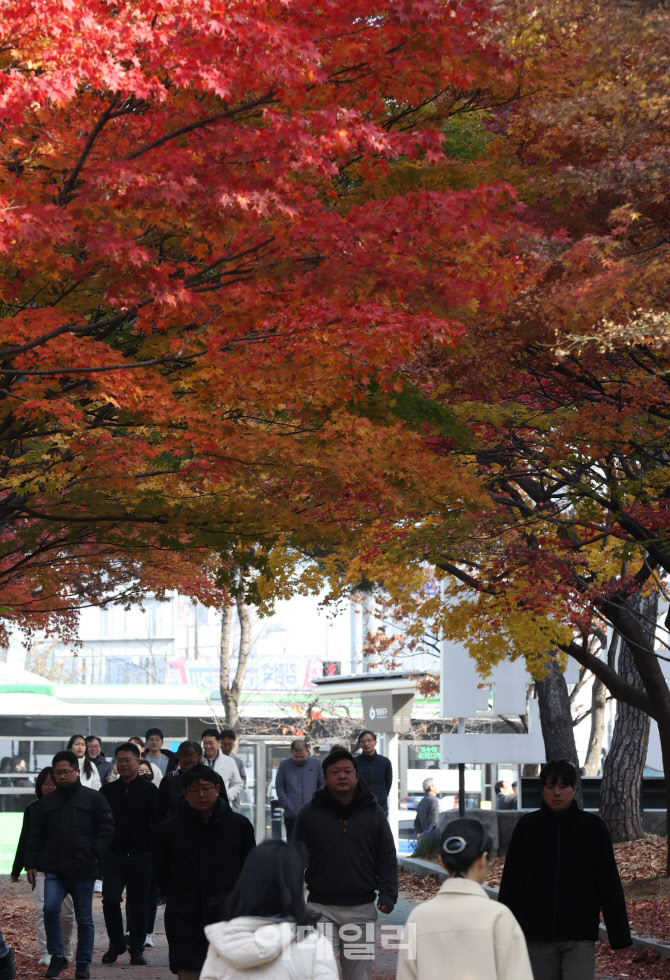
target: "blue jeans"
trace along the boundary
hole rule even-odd
[[[4,957],[9,951],[3,936],[2,932],[0,930],[0,959]]]
[[[92,901],[95,878],[75,879],[63,879],[47,871],[45,875],[44,898],[44,922],[47,941],[47,948],[50,955],[64,956],[64,951],[60,915],[61,906],[67,893],[71,895],[77,924],[77,938],[76,963],[91,964],[94,942],[94,927],[92,911]]]

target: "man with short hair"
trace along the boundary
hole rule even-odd
[[[428,778],[423,781],[424,796],[419,802],[414,824],[414,830],[415,834],[425,833],[431,827],[439,832],[440,815],[438,797],[439,791],[435,785],[432,778]]]
[[[344,749],[335,749],[323,762],[324,786],[299,811],[292,838],[306,847],[308,858],[305,879],[308,889],[309,909],[317,913],[334,945],[335,953],[339,952],[343,980],[369,980],[374,956],[374,924],[377,918],[375,898],[378,892],[377,909],[387,915],[393,910],[398,894],[397,858],[394,840],[385,815],[367,786],[358,780],[357,759]]]
[[[100,792],[81,785],[79,777],[79,760],[72,751],[64,750],[55,754],[52,761],[56,790],[43,796],[38,802],[32,814],[25,861],[28,881],[33,885],[37,867],[45,871],[44,900],[44,924],[51,961],[44,976],[56,978],[68,964],[64,951],[60,917],[61,906],[66,895],[71,894],[78,931],[75,977],[84,980],[89,979],[94,941],[94,926],[92,912],[93,889],[103,855],[114,834],[114,821],[109,804]]]
[[[535,980],[593,980],[595,973],[595,943],[598,938],[600,913],[602,909],[610,946],[615,949],[631,946],[631,940],[625,900],[609,834],[604,823],[598,816],[580,809],[575,801],[576,770],[570,762],[563,760],[548,762],[539,773],[543,800],[539,810],[523,815],[516,824],[505,862],[498,899],[510,908],[524,932]]]
[[[238,768],[233,760],[220,749],[219,740],[219,732],[214,728],[206,728],[201,736],[204,755],[203,762],[215,770],[222,778],[225,786],[229,803],[234,804],[244,789],[244,783],[241,778]]]
[[[151,848],[156,819],[157,789],[152,783],[139,777],[140,750],[135,743],[128,742],[116,747],[115,756],[119,779],[103,785],[100,791],[111,806],[115,823],[114,837],[103,859],[102,891],[103,911],[110,946],[102,958],[102,963],[111,964],[130,948],[130,965],[147,965],[143,952],[146,934],[147,914],[151,876]],[[121,905],[124,887],[126,891],[126,909],[129,943],[125,943]]]
[[[113,770],[113,765],[109,761],[105,759],[100,739],[96,736],[92,735],[87,735],[85,740],[89,757],[96,766],[99,774],[101,783],[109,782],[111,778]]]
[[[388,817],[388,795],[393,785],[393,776],[392,765],[389,759],[376,752],[377,737],[371,730],[363,730],[359,736],[359,746],[362,752],[357,758],[359,778],[364,781],[375,796],[384,813]]]
[[[239,755],[233,752],[237,739],[237,733],[232,729],[228,728],[221,731],[219,735],[219,742],[222,753],[234,761],[238,768],[239,773],[245,788],[247,780],[246,771],[242,760]],[[239,812],[241,803],[244,798],[244,789],[233,805],[233,809]]]
[[[147,760],[155,765],[160,769],[162,776],[164,776],[175,768],[174,753],[163,748],[164,737],[161,729],[154,727],[148,729],[145,735],[145,747]]]
[[[501,810],[516,809],[517,805],[516,794],[514,794],[512,788],[507,780],[502,779],[496,782],[494,786],[496,797],[495,810]]]
[[[157,820],[159,822],[175,815],[183,798],[182,782],[184,774],[191,768],[196,765],[202,764],[202,749],[199,742],[192,740],[187,740],[179,744],[177,752],[177,768],[167,774],[158,787]],[[227,800],[225,785],[220,776],[216,772],[221,788],[221,795]]]
[[[197,980],[206,957],[208,944],[203,926],[226,918],[226,901],[236,882],[247,855],[255,845],[253,827],[246,817],[234,812],[222,794],[220,778],[210,767],[198,764],[189,768],[183,775],[184,798],[176,815],[163,823],[156,832],[153,851],[153,866],[155,879],[166,896],[165,927],[168,940],[170,969],[182,980]]]
[[[310,756],[306,741],[302,739],[296,739],[291,743],[290,750],[291,757],[281,761],[278,768],[275,783],[277,798],[284,811],[284,819],[287,840],[291,841],[298,812],[302,806],[310,800],[316,790],[323,788],[324,784],[323,770],[320,761]]]

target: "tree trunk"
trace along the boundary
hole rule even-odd
[[[581,806],[582,798],[578,758],[576,749],[568,689],[565,679],[554,654],[547,654],[547,671],[545,677],[535,682],[538,697],[543,738],[547,760],[568,760],[575,766],[577,773],[576,796],[577,801]]]
[[[230,714],[233,706],[230,702],[230,668],[231,634],[233,610],[233,605],[225,605],[222,611],[222,616],[220,642],[220,691],[224,715],[227,724],[232,727],[237,720],[237,711],[235,705],[235,722],[231,721]]]
[[[650,723],[649,715],[639,709],[619,700],[611,746],[603,767],[601,791],[600,815],[607,825],[614,842],[639,839],[643,836],[641,801],[642,776],[647,752]],[[657,612],[657,594],[642,596],[638,595],[628,601],[639,617],[645,642],[645,651],[638,651],[638,655],[653,655]],[[636,659],[630,645],[624,638],[621,644],[618,660],[617,672],[622,679],[633,687],[642,690],[644,685],[636,664]]]
[[[240,627],[240,636],[235,674],[231,683],[230,678],[230,641],[233,606],[229,605],[224,608],[222,615],[220,654],[220,690],[225,720],[232,729],[239,723],[239,706],[251,645],[251,608],[244,600],[244,570],[240,570],[239,593],[235,598],[235,606]]]
[[[593,777],[597,776],[600,768],[602,747],[605,727],[605,713],[607,697],[607,690],[604,683],[598,677],[594,676],[591,697],[591,726],[588,746],[582,774],[587,777]]]

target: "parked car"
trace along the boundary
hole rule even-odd
[[[416,810],[421,799],[423,798],[422,795],[416,794],[411,794],[404,797],[400,800],[400,806],[410,810]]]

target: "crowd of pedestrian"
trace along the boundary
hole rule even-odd
[[[393,839],[385,813],[391,765],[367,745],[360,745],[372,762],[370,778],[378,781],[383,807],[357,772],[363,758],[338,747],[321,763],[302,738],[291,743],[290,756],[277,767],[276,788],[285,819],[288,845],[256,849],[252,823],[238,811],[246,780],[242,762],[233,752],[237,735],[231,730],[204,729],[200,740],[185,740],[174,753],[164,747],[163,732],[151,727],[143,739],[134,735],[107,758],[97,735],[74,734],[35,780],[35,800],[26,808],[11,877],[18,882],[24,868],[33,889],[38,947],[46,978],[56,978],[74,960],[76,980],[89,979],[94,947],[93,894],[99,884],[108,945],[101,962],[111,965],[128,953],[131,966],[146,966],[158,902],[164,901],[170,968],[183,980],[196,980],[214,942],[210,960],[218,964],[222,923],[232,914],[238,924],[250,916],[281,917],[281,941],[300,962],[311,960],[326,977],[336,972],[333,948],[340,953],[344,972],[354,980],[370,977],[370,963],[351,955],[342,936],[344,926],[365,931],[380,911],[390,913],[397,898],[397,864]],[[4,956],[0,945],[0,972],[14,962],[11,951]],[[255,865],[263,868],[263,888],[251,875]],[[251,853],[254,858],[245,877],[240,876]],[[274,959],[266,942],[262,960]],[[307,906],[302,895],[305,880],[309,890]],[[303,926],[315,934],[306,937]],[[323,927],[331,929],[325,941]],[[311,929],[319,921],[321,932]]]
[[[359,756],[338,745],[320,763],[303,739],[295,739],[276,776],[277,793],[284,812],[288,840],[256,844],[252,823],[235,808],[243,778],[234,754],[235,732],[226,730],[226,752],[216,729],[207,728],[199,741],[185,740],[174,754],[163,748],[163,734],[155,728],[116,747],[113,760],[106,760],[98,737],[74,735],[35,780],[35,800],[26,808],[11,879],[17,882],[24,867],[34,890],[37,940],[46,978],[57,978],[74,958],[76,980],[89,979],[94,945],[92,902],[96,879],[102,880],[102,907],[109,944],[101,962],[111,965],[128,952],[131,966],[144,967],[159,899],[164,900],[170,969],[182,980],[335,980],[338,959],[343,980],[369,980],[373,964],[376,919],[393,911],[398,897],[397,855],[385,808],[391,776],[389,761],[377,754],[374,733],[364,731]],[[440,833],[441,858],[449,876],[436,897],[411,911],[399,944],[397,980],[585,980],[593,980],[599,919],[602,912],[613,949],[631,945],[624,897],[609,836],[602,821],[575,803],[576,771],[569,762],[550,762],[541,771],[542,808],[519,818],[509,845],[498,902],[491,902],[483,888],[493,843],[483,824],[471,819],[450,820]],[[427,778],[417,820],[430,826],[438,822],[436,786]],[[0,980],[15,977],[14,957],[0,933]]]
[[[183,741],[175,753],[163,747],[164,737],[159,728],[150,728],[143,739],[136,735],[117,747],[109,760],[97,735],[73,734],[67,744],[37,776],[34,787],[36,797],[24,811],[22,828],[11,872],[12,882],[19,882],[23,868],[33,889],[39,964],[47,967],[44,977],[57,977],[74,960],[76,978],[89,978],[94,947],[93,892],[100,889],[108,947],[101,960],[109,965],[128,952],[132,966],[146,966],[145,948],[153,946],[153,928],[159,901],[166,900],[166,924],[172,969],[187,975],[201,966],[207,952],[203,925],[220,920],[227,897],[255,840],[251,823],[230,807],[240,799],[246,781],[242,762],[232,752],[237,737],[233,730],[205,729],[200,741]],[[14,976],[14,956],[1,940],[0,945],[0,979]],[[121,908],[125,892],[125,923]]]

